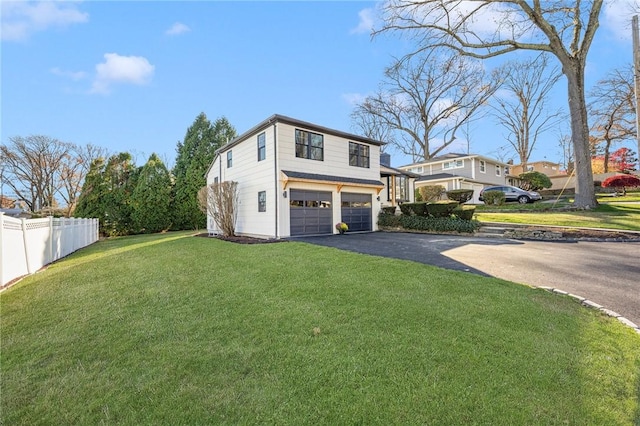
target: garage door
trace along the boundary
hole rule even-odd
[[[372,231],[372,198],[371,194],[341,193],[341,207],[342,221],[348,225],[350,231]]]
[[[290,236],[329,234],[333,234],[332,221],[332,210],[331,206],[332,192],[296,190],[291,189],[289,194],[290,198]]]

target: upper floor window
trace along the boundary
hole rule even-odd
[[[231,168],[232,166],[232,151],[228,151],[227,154],[227,168]]]
[[[369,146],[352,142],[349,142],[349,165],[354,166],[368,168],[370,163],[369,156]]]
[[[456,160],[452,161],[443,163],[443,169],[447,169],[460,168],[464,166],[464,160]]]
[[[424,170],[422,166],[418,166],[420,167],[414,167],[407,170],[410,172],[412,172],[420,174],[423,173],[423,169]]]
[[[505,176],[509,174],[510,173],[510,169],[509,166],[505,166],[504,168],[504,172]]]
[[[534,166],[530,165],[527,165],[526,170],[528,171],[532,171],[534,170]]]
[[[258,192],[258,211],[261,212],[266,212],[266,191],[262,191]]]
[[[323,161],[324,154],[323,141],[323,135],[296,129],[295,132],[295,143],[296,157],[320,161]]]
[[[479,170],[481,173],[485,173],[486,171],[486,164],[484,160],[479,160]]]
[[[501,176],[501,169],[500,165],[496,165],[495,168],[495,172],[496,176]]]
[[[257,138],[257,147],[258,161],[263,161],[266,157],[266,135],[263,131],[263,133],[259,134]]]

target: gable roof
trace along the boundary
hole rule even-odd
[[[288,181],[297,181],[320,182],[327,182],[339,184],[351,184],[359,186],[367,186],[382,187],[384,186],[381,181],[377,180],[363,179],[347,177],[318,174],[282,170],[282,172],[286,177]]]
[[[448,173],[436,173],[438,174],[428,175],[422,175],[415,181],[418,182],[435,180],[452,179],[466,179],[465,177],[452,174]]]

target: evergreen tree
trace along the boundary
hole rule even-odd
[[[101,157],[93,162],[85,180],[75,213],[75,217],[94,217],[99,219],[101,233],[105,235],[125,235],[133,231],[131,216],[132,210],[131,197],[136,181],[138,171],[132,163],[132,156],[128,153],[120,153],[109,158],[105,164]]]
[[[150,233],[159,232],[167,229],[171,223],[170,211],[171,193],[171,180],[169,172],[165,165],[155,153],[150,156],[147,162],[140,171],[135,188],[132,195],[132,201],[133,209],[132,213],[133,225],[136,230],[140,232]]]
[[[212,125],[205,114],[201,112],[187,131],[184,140],[177,144],[177,153],[176,162],[173,172],[175,179],[173,202],[173,229],[197,229],[206,227],[206,217],[198,207],[197,198],[198,190],[207,184],[205,174],[214,157],[216,150],[237,136],[235,129],[224,117],[218,118]]]

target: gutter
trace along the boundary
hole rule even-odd
[[[273,133],[274,143],[273,141],[274,149],[274,170],[275,208],[275,238],[277,239],[280,237],[278,228],[279,216],[279,205],[280,201],[278,183],[278,173],[277,152],[278,154],[277,145],[277,124],[274,120],[273,125]]]

